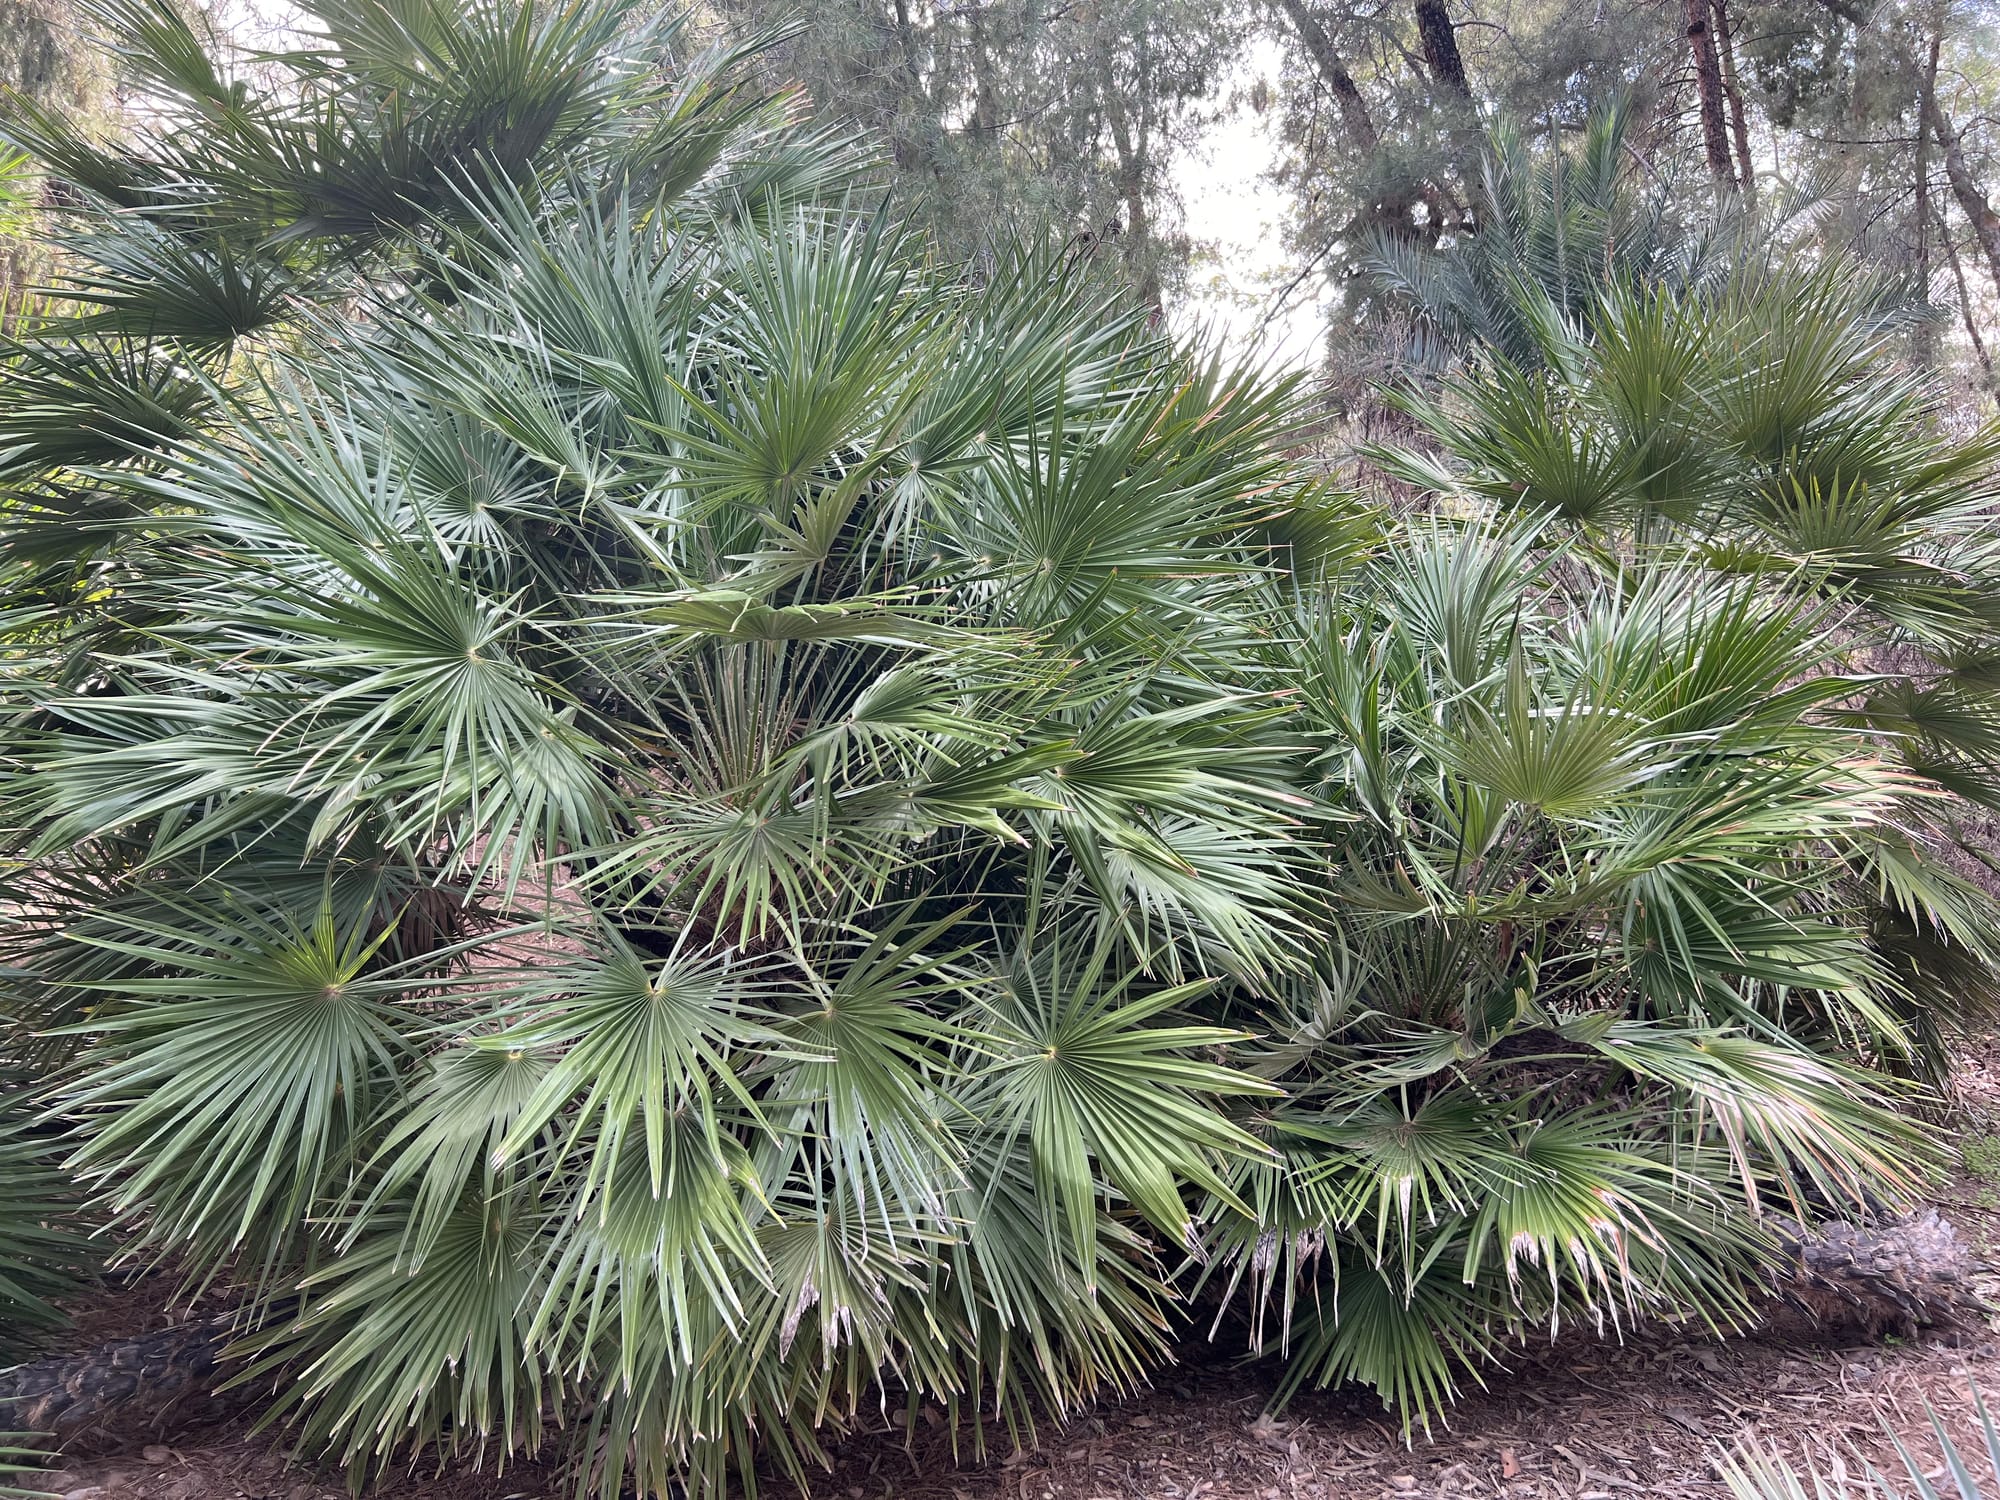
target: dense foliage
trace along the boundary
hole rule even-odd
[[[972,279],[849,193],[867,158],[734,83],[736,63],[607,1],[318,0],[313,44],[251,67],[204,46],[166,6],[122,0],[106,10],[153,95],[147,126],[112,144],[18,109],[9,130],[66,187],[64,283],[0,365],[0,555],[8,572],[0,798],[7,843],[6,1059],[25,1082],[17,1139],[56,1207],[0,1219],[0,1296],[21,1309],[73,1252],[59,1221],[71,1192],[127,1246],[241,1290],[245,1378],[272,1381],[307,1442],[362,1470],[415,1450],[516,1453],[565,1442],[589,1491],[804,1464],[865,1405],[938,1406],[980,1438],[1143,1380],[1191,1329],[1287,1358],[1285,1384],[1367,1381],[1412,1423],[1531,1330],[1653,1316],[1744,1323],[1773,1245],[1763,1214],[1855,1211],[1908,1194],[1929,1160],[1910,1082],[1987,990],[2000,930],[1949,824],[1994,795],[1992,443],[1945,432],[1927,386],[1884,363],[1882,329],[1829,274],[1739,267],[1720,284],[1603,286],[1587,320],[1522,293],[1536,361],[1489,355],[1417,410],[1440,445],[1381,460],[1414,482],[1392,507],[1334,489],[1299,459],[1300,395],[1170,341],[1126,294],[1029,250]]]
[[[1045,226],[1181,313],[1195,288],[1209,313],[1234,300],[1245,324],[1330,304],[1340,308],[1325,329],[1342,406],[1364,419],[1397,331],[1365,275],[1377,240],[1442,251],[1475,246],[1492,225],[1481,138],[1494,121],[1539,142],[1573,139],[1610,100],[1626,102],[1625,150],[1659,206],[1686,223],[1791,203],[1781,229],[1793,247],[1850,255],[1907,279],[1957,323],[1917,326],[1916,354],[1991,388],[1989,328],[2000,279],[2000,223],[1993,187],[2000,164],[2000,29],[1992,6],[1940,0],[1247,0],[1219,6],[1180,0],[985,0],[975,5],[916,5],[903,0],[716,0],[718,14],[744,29],[797,28],[761,64],[769,77],[803,84],[824,114],[879,133],[891,150],[885,180],[902,211],[921,214],[958,249],[987,253],[1025,226]],[[1249,251],[1266,210],[1287,254]],[[1247,194],[1244,179],[1270,166],[1277,192]],[[1230,206],[1222,213],[1195,200],[1219,190]],[[1237,117],[1227,133],[1208,128],[1219,113]]]
[[[857,0],[829,5],[787,0],[717,0],[714,10],[741,34],[772,33],[775,44],[759,60],[764,76],[806,89],[820,115],[867,130],[886,145],[885,179],[902,214],[917,220],[956,255],[991,265],[1011,242],[1044,234],[1121,271],[1145,299],[1157,302],[1182,279],[1195,248],[1184,231],[1174,172],[1224,103],[1224,82],[1256,28],[1258,7],[1185,0],[1097,0],[1087,5],[1048,5],[1035,0],[989,0],[979,5],[943,6]]]

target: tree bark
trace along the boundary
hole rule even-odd
[[[1733,185],[1734,179],[1725,118],[1722,74],[1710,18],[1711,0],[1684,0],[1686,26],[1696,81],[1703,146],[1709,170],[1719,183]]]
[[[1415,0],[1415,15],[1425,61],[1434,81],[1447,91],[1466,101],[1471,100],[1471,92],[1462,57],[1456,41],[1455,26],[1450,17],[1444,0]]]
[[[926,79],[921,50],[906,0],[894,0],[894,27],[901,53],[898,69],[903,75],[907,95],[923,101],[926,125],[935,119],[936,111]],[[893,157],[899,168],[908,169],[929,158],[934,172],[936,168],[935,155],[928,142],[911,141],[900,111],[886,123]]]
[[[1326,30],[1304,0],[1280,0],[1280,5],[1299,37],[1321,80],[1332,94],[1350,140],[1365,153],[1372,153],[1379,145],[1379,135],[1363,97]]]
[[[1335,100],[1348,140],[1364,158],[1379,150],[1380,137],[1365,100],[1327,30],[1305,0],[1278,0],[1321,80]],[[1425,232],[1433,238],[1447,228],[1453,219],[1445,193],[1426,181],[1408,181],[1388,186],[1380,200],[1368,205],[1343,235],[1371,226],[1386,228],[1405,238],[1417,230],[1412,217],[1416,205],[1421,202],[1428,208],[1429,220]]]
[[[13,337],[27,304],[27,277],[25,269],[25,257],[19,248],[10,246],[0,251],[0,340]]]
[[[1939,242],[1945,252],[1957,288],[1964,324],[1976,356],[1989,381],[1993,374],[1993,363],[1977,325],[1977,321],[1971,306],[1969,290],[1961,261],[1940,209],[1935,220]]]
[[[1920,101],[1923,123],[1929,128],[1941,150],[1947,178],[1962,212],[1970,223],[1976,240],[1985,256],[1996,287],[2000,289],[2000,216],[1966,162],[1960,137],[1938,103],[1934,88],[1926,88]]]
[[[1930,133],[1921,119],[1921,99],[1934,96],[1936,78],[1941,54],[1942,32],[1941,26],[1933,35],[1920,88],[1920,118],[1914,152],[1913,226],[1915,237],[1915,254],[1920,274],[1928,288],[1930,271],[1929,238],[1930,224],[1933,212],[1930,200]]]
[[[1132,129],[1116,87],[1105,90],[1106,115],[1118,159],[1116,182],[1126,215],[1127,261],[1140,296],[1158,315],[1163,309],[1163,297],[1150,229],[1150,217],[1145,199],[1146,141]]]
[[[985,26],[985,6],[982,0],[976,0],[967,7],[971,63],[975,84],[972,132],[976,139],[989,142],[998,134],[999,122],[998,92],[993,71],[993,61]]]
[[[1935,85],[1935,62],[1919,71],[1919,132],[1928,131],[1941,150],[1948,183],[1959,206],[1969,222],[1996,286],[2000,289],[2000,217],[1964,157],[1961,137],[1937,100]],[[1860,28],[1867,26],[1870,18],[1853,0],[1819,0],[1825,8]],[[1933,59],[1941,42],[1944,8],[1940,6],[1933,26]],[[1918,67],[1915,57],[1908,58],[1913,68]],[[1942,236],[1949,246],[1949,234]]]
[[[1727,104],[1740,184],[1748,200],[1754,204],[1756,195],[1754,162],[1748,132],[1746,111],[1736,69],[1733,40],[1734,27],[1729,17],[1726,0],[1712,0],[1712,14],[1722,82]]]

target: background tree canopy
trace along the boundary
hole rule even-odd
[[[1957,424],[1935,371],[1905,356],[1925,306],[1743,201],[1693,214],[1636,148],[1647,106],[1604,104],[1571,144],[1484,133],[1469,81],[1489,65],[1428,2],[1410,20],[1427,102],[1367,103],[1379,148],[1342,180],[1371,205],[1356,273],[1426,356],[1364,494],[1307,459],[1316,394],[1170,337],[1148,158],[1193,110],[1202,49],[1231,42],[1163,5],[1039,14],[1016,36],[999,6],[896,18],[908,72],[863,72],[831,119],[766,90],[771,51],[614,0],[317,0],[290,51],[245,55],[158,0],[97,0],[134,103],[117,133],[16,93],[5,128],[40,180],[53,277],[0,350],[0,816],[7,923],[0,1004],[0,1332],[25,1342],[98,1242],[233,1288],[243,1308],[231,1369],[269,1386],[305,1444],[365,1474],[406,1455],[567,1451],[585,1494],[805,1470],[866,1405],[936,1406],[976,1445],[1142,1381],[1193,1336],[1270,1358],[1278,1391],[1358,1380],[1419,1425],[1531,1330],[1654,1319],[1747,1327],[1801,1221],[1894,1211],[1937,1164],[1920,1113],[1956,1030],[1992,1014],[2000,934],[1980,825],[2000,794],[2000,572],[1990,520],[1999,433]],[[1062,165],[1048,200],[1123,207],[1117,257],[1007,223],[1033,150]],[[835,70],[871,31],[785,40]],[[1096,94],[1050,82],[1102,57]],[[923,210],[882,188],[928,174]]]
[[[1899,274],[1942,315],[1913,352],[1983,384],[1989,379],[1986,329],[2000,297],[2000,216],[1994,211],[2000,46],[1992,8],[1959,0],[1645,0],[1248,0],[1237,6],[1185,6],[1174,0],[992,0],[939,6],[868,0],[802,8],[792,0],[726,0],[721,13],[739,30],[802,28],[765,56],[766,79],[801,82],[822,114],[878,131],[890,144],[898,196],[961,254],[986,253],[1029,230],[1110,256],[1149,299],[1169,301],[1201,244],[1187,237],[1180,198],[1191,185],[1241,174],[1238,163],[1194,164],[1216,111],[1250,106],[1278,133],[1277,179],[1292,203],[1287,231],[1298,278],[1339,290],[1364,323],[1337,319],[1333,334],[1351,405],[1407,332],[1366,273],[1379,239],[1449,248],[1481,225],[1484,132],[1501,123],[1535,144],[1579,137],[1594,112],[1624,99],[1626,156],[1677,217],[1700,221],[1724,206],[1775,208],[1789,244],[1856,255]]]

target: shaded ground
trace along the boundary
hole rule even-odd
[[[1666,1339],[1617,1347],[1572,1344],[1518,1365],[1455,1410],[1450,1425],[1408,1445],[1372,1396],[1307,1394],[1276,1421],[1262,1416],[1271,1383],[1266,1371],[1202,1370],[1165,1378],[1155,1391],[1041,1433],[1037,1450],[981,1465],[954,1466],[947,1441],[928,1433],[906,1450],[900,1431],[857,1437],[841,1447],[834,1472],[813,1488],[828,1500],[1110,1500],[1111,1496],[1171,1500],[1371,1500],[1377,1496],[1506,1496],[1529,1500],[1601,1500],[1629,1494],[1723,1495],[1709,1462],[1716,1449],[1749,1432],[1824,1467],[1858,1449],[1891,1464],[1883,1425],[1916,1440],[1927,1432],[1923,1403],[1963,1415],[1969,1406],[1968,1380],[2000,1393],[2000,1341],[1803,1349],[1749,1341],[1725,1345]],[[46,1475],[46,1487],[73,1500],[344,1500],[339,1476],[288,1466],[270,1442],[249,1436],[239,1418]],[[503,1475],[424,1471],[399,1477],[386,1489],[387,1500],[495,1500],[562,1493],[561,1476],[530,1466]]]
[[[1747,1436],[1827,1471],[1863,1456],[1899,1468],[1884,1431],[1892,1429],[1935,1464],[1924,1402],[1946,1412],[1963,1443],[1970,1435],[1971,1386],[2000,1394],[2000,1320],[1987,1330],[1905,1344],[1805,1348],[1756,1338],[1720,1344],[1659,1331],[1620,1345],[1573,1339],[1523,1358],[1466,1398],[1445,1426],[1407,1445],[1379,1402],[1363,1393],[1304,1394],[1276,1421],[1264,1415],[1272,1372],[1225,1367],[1167,1372],[1153,1391],[1040,1433],[1034,1449],[984,1463],[955,1464],[947,1437],[924,1429],[908,1448],[899,1430],[859,1436],[840,1446],[834,1471],[812,1489],[823,1500],[1366,1500],[1415,1496],[1494,1496],[1517,1500],[1614,1500],[1627,1495],[1726,1495],[1710,1464],[1715,1451]],[[249,1435],[246,1419],[209,1413],[185,1430],[108,1435],[116,1456],[72,1461],[44,1483],[70,1500],[343,1500],[341,1476],[287,1465],[270,1441]],[[2000,1268],[2000,1050],[1969,1062],[1962,1080],[1965,1167],[1938,1202],[1990,1265]],[[484,1475],[462,1466],[399,1476],[381,1492],[385,1500],[500,1500],[567,1493],[562,1475],[532,1465]],[[90,1315],[84,1332],[102,1337],[147,1326],[164,1314],[137,1289]],[[2000,1305],[2000,1274],[1980,1281],[1987,1300]],[[773,1483],[766,1494],[791,1500],[788,1487]]]

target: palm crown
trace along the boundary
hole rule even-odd
[[[1897,1108],[1926,1025],[1977,998],[1995,927],[1984,894],[1935,855],[1936,818],[1985,785],[1984,574],[1974,526],[1990,455],[1944,440],[1916,386],[1870,398],[1863,366],[1636,396],[1619,383],[1616,340],[1576,335],[1549,380],[1466,384],[1432,412],[1457,457],[1404,460],[1445,498],[1428,519],[1400,520],[1333,488],[1298,461],[1299,394],[1169,341],[1119,294],[1034,251],[972,284],[858,201],[868,159],[731,86],[733,60],[607,5],[321,0],[315,43],[233,75],[163,6],[106,10],[160,99],[157,129],[113,148],[28,116],[13,131],[68,186],[68,277],[0,372],[7,614],[8,1042],[36,1180],[247,1298],[242,1370],[275,1377],[307,1440],[360,1467],[421,1446],[534,1450],[567,1428],[586,1489],[810,1463],[820,1434],[888,1396],[1008,1428],[1146,1377],[1195,1303],[1306,1381],[1367,1380],[1414,1421],[1528,1326],[1653,1315],[1744,1322],[1772,1244],[1759,1213],[1893,1201],[1922,1179],[1922,1135]],[[1903,519],[1867,537],[1874,572],[1748,541],[1792,497],[1866,494]],[[1740,329],[1814,317],[1837,352],[1861,335],[1841,304],[1783,276],[1740,292]],[[1543,504],[1613,442],[1694,449],[1683,481],[1627,454],[1614,504]],[[1902,648],[1949,652],[1950,735],[1870,662]],[[1695,312],[1664,295],[1621,314],[1679,351]],[[17,1246],[24,1309],[70,1250],[62,1237]],[[1756,441],[1797,410],[1824,442]],[[1717,458],[1695,424],[1728,420],[1742,441]],[[1664,515],[1613,536],[1566,520]]]

